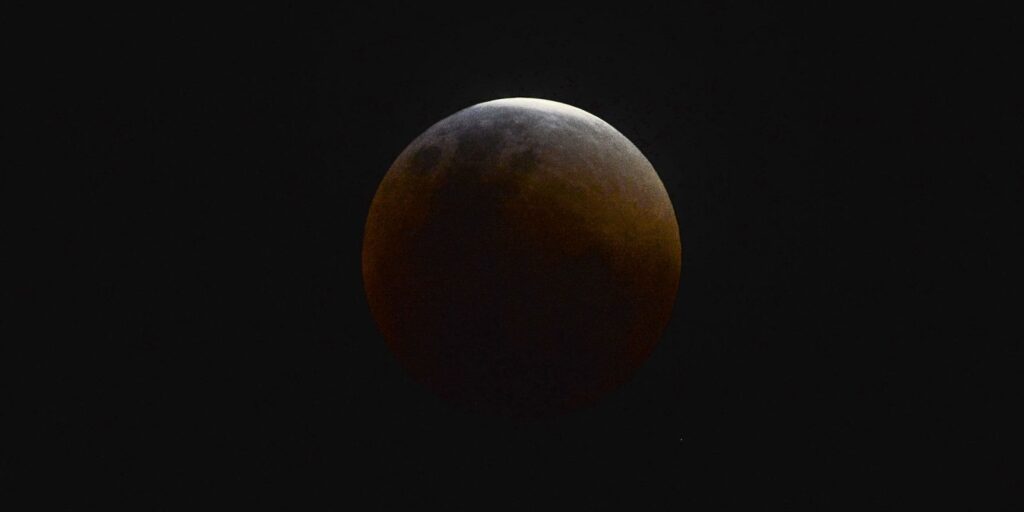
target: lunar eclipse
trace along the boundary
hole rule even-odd
[[[655,170],[638,148],[609,124],[586,111],[558,102],[528,98],[506,98],[473,105],[436,123],[402,150],[379,185],[366,219],[361,269],[370,310],[384,339],[402,366],[416,379],[446,399],[468,410],[512,416],[543,416],[561,413],[592,403],[628,380],[650,355],[670,317],[679,284],[682,251],[674,208]]]

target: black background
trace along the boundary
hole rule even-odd
[[[1020,354],[1016,342],[985,319],[1011,310],[1010,301],[990,301],[1004,275],[998,255],[1014,236],[998,235],[996,205],[1020,188],[961,145],[972,139],[987,92],[966,107],[953,101],[967,82],[981,82],[989,92],[1008,86],[986,74],[992,61],[1010,64],[1008,46],[999,42],[963,45],[970,14],[753,8],[711,3],[655,12],[638,8],[556,12],[507,6],[458,10],[348,7],[222,11],[168,9],[50,14],[33,31],[10,39],[17,79],[28,79],[10,103],[27,120],[10,128],[7,141],[34,150],[12,158],[4,194],[32,199],[10,210],[11,227],[30,236],[28,281],[8,288],[20,304],[45,313],[25,338],[27,377],[11,380],[32,428],[23,440],[37,451],[9,468],[48,483],[47,494],[78,506],[126,501],[151,509],[165,503],[286,503],[300,510],[405,503],[427,507],[452,502],[589,507],[596,504],[811,505],[857,504],[905,509],[924,499],[973,503],[1020,491],[1019,463],[1004,450],[981,447],[1012,414],[998,405],[1020,403],[1009,376],[983,365]],[[633,140],[657,169],[677,210],[684,252],[680,290],[672,322],[651,359],[629,384],[594,406],[558,419],[516,423],[456,412],[402,374],[373,326],[362,291],[359,260],[363,223],[378,182],[404,146],[434,122],[470,104],[506,96],[542,97],[575,105],[603,118]],[[963,471],[987,474],[982,488],[967,485]],[[995,151],[1010,151],[1010,138],[993,138]],[[967,394],[982,379],[987,393]]]

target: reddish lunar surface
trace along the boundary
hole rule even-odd
[[[627,138],[601,119],[569,105],[540,99],[510,98],[473,105],[435,124],[408,145],[380,183],[367,217],[362,257],[364,285],[371,312],[385,340],[403,367],[416,379],[445,398],[469,410],[513,416],[544,416],[563,412],[594,402],[630,378],[650,355],[670,317],[679,282],[681,253],[678,225],[668,194],[651,164]]]

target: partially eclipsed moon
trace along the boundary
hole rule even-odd
[[[593,402],[628,379],[650,354],[669,318],[677,290],[681,261],[679,232],[672,204],[655,170],[636,147],[610,125],[583,110],[557,102],[528,98],[507,98],[474,105],[440,121],[414,140],[396,159],[377,190],[368,215],[362,255],[364,284],[371,312],[392,352],[412,375],[445,398],[470,409],[512,415],[552,414]]]

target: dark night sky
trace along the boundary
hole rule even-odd
[[[924,498],[973,502],[980,494],[945,482],[963,454],[991,474],[981,495],[991,498],[1021,485],[1020,466],[998,451],[986,451],[958,418],[968,415],[979,425],[1004,424],[1009,416],[995,404],[1019,402],[1006,374],[984,366],[1018,352],[986,318],[1010,306],[982,306],[964,297],[991,296],[1001,275],[995,231],[996,206],[1021,187],[955,147],[974,135],[948,130],[981,109],[953,103],[963,77],[986,81],[987,59],[1008,60],[996,41],[979,53],[958,43],[965,15],[830,10],[780,11],[707,3],[669,11],[462,13],[333,7],[307,10],[76,12],[49,21],[17,45],[28,86],[12,107],[28,119],[7,140],[46,146],[12,166],[28,171],[5,178],[5,193],[38,192],[15,225],[44,249],[28,257],[45,269],[13,289],[20,303],[52,312],[33,326],[26,363],[33,376],[13,382],[28,406],[26,446],[46,446],[46,453],[12,463],[25,475],[74,484],[52,493],[73,503],[202,503],[213,492],[227,503],[255,498],[340,508],[359,500],[429,505],[448,501],[591,504],[713,504],[910,506]],[[454,411],[402,373],[375,330],[363,295],[359,263],[363,223],[378,182],[404,146],[433,123],[470,104],[506,96],[532,96],[567,102],[602,117],[634,142],[658,170],[678,213],[684,253],[680,290],[673,319],[651,359],[629,384],[591,408],[554,420],[515,424]],[[978,401],[962,383],[985,374],[988,392]],[[955,287],[960,301],[938,300]],[[962,353],[961,343],[986,348]],[[980,266],[984,280],[966,275]]]

